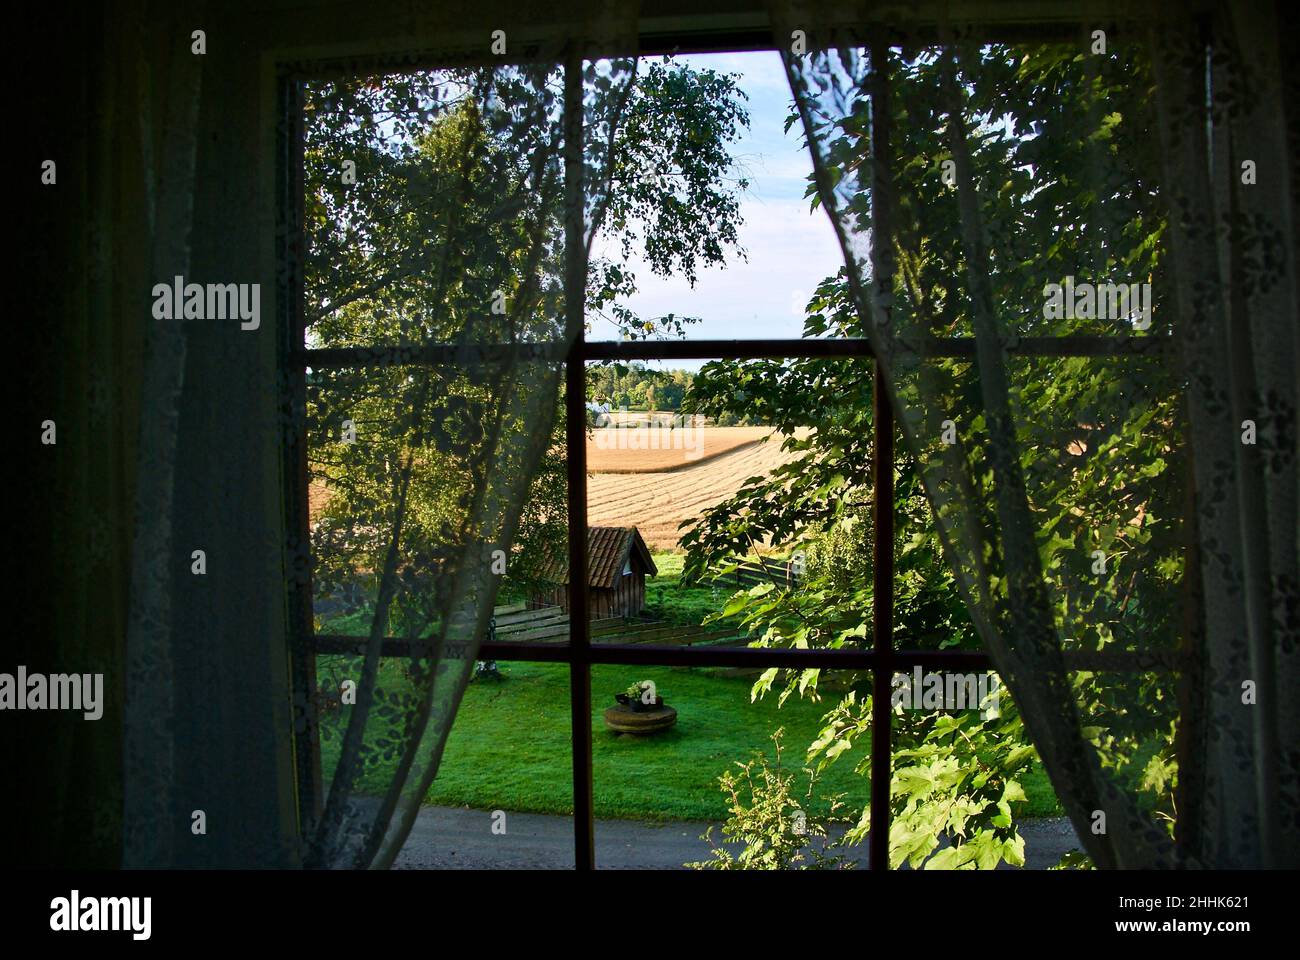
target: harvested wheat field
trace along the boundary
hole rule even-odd
[[[645,426],[638,428],[615,427],[597,428],[587,440],[587,465],[590,472],[603,474],[616,473],[655,473],[694,468],[715,458],[759,443],[772,432],[770,427],[693,427],[688,424],[671,428],[663,425]]]
[[[793,456],[781,451],[781,436],[773,435],[770,427],[703,427],[688,446],[680,442],[676,449],[660,444],[660,449],[625,449],[588,439],[588,523],[598,526],[636,526],[650,549],[677,549],[680,521],[697,516],[735,493],[749,477],[766,475]],[[314,520],[329,499],[328,489],[318,480],[309,487],[310,515]],[[686,454],[703,451],[696,459],[686,460]]]
[[[733,495],[751,477],[765,475],[794,457],[781,451],[781,437],[775,436],[768,442],[750,441],[704,461],[668,471],[631,473],[600,473],[589,459],[589,467],[594,473],[588,480],[588,521],[594,526],[636,526],[650,549],[677,549],[680,532],[678,526],[683,520],[697,518],[709,508]],[[711,430],[755,430],[766,436],[771,428],[707,428]],[[711,449],[706,439],[705,450]]]

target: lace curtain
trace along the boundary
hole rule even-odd
[[[438,51],[429,61],[458,65],[438,72],[392,74],[379,81],[373,60],[348,73],[357,79],[312,85],[306,97],[308,195],[304,204],[306,251],[295,265],[306,284],[307,346],[346,353],[307,371],[305,396],[285,382],[262,433],[275,444],[305,444],[313,482],[310,539],[249,545],[245,566],[267,565],[301,585],[312,579],[318,632],[357,635],[345,653],[322,658],[316,702],[295,705],[304,724],[321,709],[327,791],[319,819],[306,825],[299,851],[269,849],[265,834],[290,839],[284,824],[247,842],[224,835],[225,862],[373,868],[392,865],[426,794],[488,622],[530,480],[551,439],[563,360],[581,328],[586,258],[604,212],[610,146],[635,73],[636,3],[608,11],[557,10],[545,31],[484,23],[481,45]],[[209,711],[238,709],[241,665],[206,654],[214,636],[180,630],[175,567],[178,515],[171,495],[208,464],[203,449],[186,451],[177,411],[185,406],[186,347],[196,327],[156,320],[147,335],[125,687],[123,864],[158,867],[203,857],[179,848],[195,801],[216,803],[207,779],[196,792],[193,771],[247,781],[254,773],[213,771],[203,738],[221,724]],[[198,131],[204,58],[190,55],[188,30],[169,33],[168,57],[161,59],[142,20],[124,33],[143,41],[127,86],[148,106],[140,131],[123,134],[139,148],[152,228],[150,277],[189,275]],[[270,710],[237,728],[261,738],[242,746],[259,761],[277,755],[290,726]],[[380,655],[392,635],[406,644],[404,656]],[[274,686],[270,667],[255,676],[258,691]],[[272,316],[264,283],[263,327]],[[395,84],[412,96],[388,97]]]
[[[175,818],[177,673],[186,663],[178,664],[173,636],[174,555],[172,514],[176,488],[179,409],[186,363],[187,325],[183,316],[159,318],[155,312],[146,332],[146,349],[141,371],[137,464],[126,647],[123,753],[123,862],[127,867],[164,865],[172,862]],[[193,56],[178,39],[162,46],[162,56],[149,56],[144,10],[123,11],[133,49],[125,85],[137,95],[138,122],[124,136],[138,147],[149,245],[149,271],[152,278],[189,275],[194,202],[197,131],[203,72],[202,58]]]
[[[1300,353],[1300,290],[1297,286],[1296,171],[1294,99],[1284,104],[1276,9],[1264,3],[1225,4],[1218,12],[1209,46],[1192,30],[1151,30],[1169,232],[1173,298],[1176,303],[1193,452],[1201,603],[1194,639],[1202,676],[1190,706],[1188,746],[1195,805],[1189,812],[1188,846],[1204,863],[1221,867],[1292,866],[1300,861],[1300,716],[1292,694],[1300,688],[1300,573],[1296,412]],[[1247,685],[1254,704],[1243,705]]]
[[[636,71],[632,58],[583,62],[582,51],[626,48],[627,38],[599,24],[586,36],[532,50],[522,60],[309,86],[307,95],[308,241],[308,347],[355,351],[346,362],[309,371],[304,421],[315,502],[310,545],[318,631],[360,637],[345,654],[321,658],[320,728],[328,794],[305,859],[309,866],[386,867],[392,864],[426,795],[488,624],[531,480],[552,439],[566,350],[581,331],[585,265],[605,205],[610,147]],[[387,635],[405,640],[405,657],[380,656]],[[354,160],[357,179],[337,175]]]
[[[863,334],[873,342],[905,442],[918,463],[946,556],[996,668],[1012,693],[1055,789],[1094,863],[1100,867],[1245,866],[1295,862],[1297,723],[1284,691],[1296,688],[1296,261],[1275,38],[1266,8],[1223,17],[1208,50],[1191,33],[1158,27],[1109,39],[1084,30],[1071,44],[995,44],[967,25],[923,32],[824,3],[774,2],[773,23],[815,168],[818,196],[838,235]],[[1144,780],[1161,775],[1142,745],[1175,735],[1183,803],[1175,836],[1150,814],[1141,797]],[[1242,187],[1240,160],[1250,155],[1272,180]],[[974,338],[966,355],[945,355],[944,337]],[[1258,431],[1243,443],[1245,420]]]

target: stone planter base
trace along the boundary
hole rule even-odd
[[[614,732],[641,735],[653,734],[668,729],[676,723],[677,712],[674,708],[664,705],[651,710],[637,711],[621,704],[605,709],[604,714],[604,721],[607,728]]]

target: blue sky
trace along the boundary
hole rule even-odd
[[[800,337],[803,308],[818,283],[842,265],[842,256],[829,221],[821,209],[810,213],[804,193],[811,166],[798,123],[785,135],[783,128],[791,99],[789,87],[777,52],[766,52],[681,56],[675,59],[695,67],[742,74],[737,83],[749,97],[750,128],[732,148],[751,187],[741,198],[742,224],[737,232],[748,259],[735,259],[723,269],[701,270],[694,290],[681,278],[658,278],[645,264],[633,263],[640,289],[626,304],[646,318],[670,313],[700,316],[704,321],[688,328],[689,339]],[[612,323],[597,320],[589,339],[612,339],[617,336]],[[675,362],[673,368],[699,369],[701,362]]]

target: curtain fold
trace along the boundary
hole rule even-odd
[[[1297,567],[1296,371],[1300,368],[1293,222],[1294,160],[1286,145],[1275,13],[1267,3],[1222,8],[1209,43],[1197,30],[1153,30],[1160,134],[1170,217],[1170,242],[1195,460],[1196,501],[1205,621],[1199,638],[1206,679],[1193,708],[1206,714],[1188,758],[1203,766],[1203,790],[1193,831],[1204,862],[1227,867],[1295,865],[1299,856],[1296,744],[1300,721],[1289,692],[1297,689],[1296,650],[1300,624]]]
[[[1130,32],[1101,57],[1088,30],[1072,44],[1010,44],[978,39],[978,29],[917,31],[859,10],[779,0],[769,7],[814,168],[818,198],[837,232],[862,329],[878,356],[905,443],[916,458],[946,555],[995,667],[1012,693],[1055,789],[1095,865],[1103,867],[1294,864],[1296,722],[1278,693],[1295,687],[1295,259],[1275,39],[1260,11],[1226,14],[1216,26],[1212,83],[1227,91],[1206,117],[1206,47],[1163,24],[1138,43]],[[1164,775],[1149,753],[1183,723],[1205,734],[1182,745],[1181,774],[1207,786],[1197,844],[1176,844],[1143,797],[1150,780]],[[1187,556],[1200,556],[1205,620],[1188,631],[1180,621]],[[973,337],[973,357],[940,358],[932,341],[941,336]],[[1061,337],[1059,355],[1035,357],[1017,350],[1024,337]],[[1241,185],[1244,150],[1274,179]],[[1154,669],[1128,672],[1105,668],[1126,655]],[[1070,667],[1071,655],[1098,654],[1096,672]],[[1259,443],[1242,444],[1242,421],[1254,416]],[[1180,646],[1189,632],[1204,645],[1180,661]],[[1223,140],[1217,156],[1206,138],[1207,123]],[[1181,497],[1183,476],[1194,478],[1188,502]],[[884,117],[895,132],[887,143],[880,135]],[[1242,703],[1247,680],[1258,700]]]
[[[140,388],[141,403],[138,441],[125,674],[123,865],[134,868],[172,863],[176,783],[176,676],[173,663],[173,496],[177,479],[178,426],[186,360],[187,323],[183,316],[160,318],[155,313],[148,327]],[[147,217],[151,275],[157,279],[189,275],[195,189],[195,169],[203,57],[191,55],[189,35],[177,29],[155,32],[144,3],[126,15],[137,101],[135,140]]]

